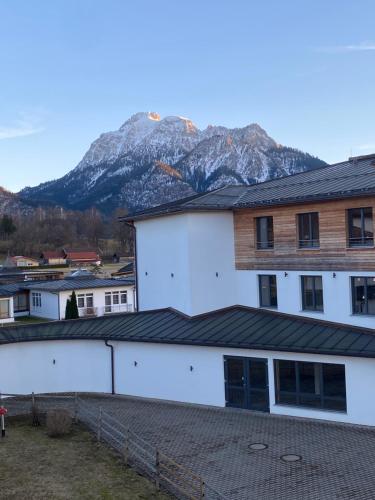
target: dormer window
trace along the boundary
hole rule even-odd
[[[349,209],[347,213],[348,217],[348,243],[349,247],[354,247],[373,246],[374,242],[373,217],[372,207],[367,207],[365,208],[357,208]]]
[[[256,228],[257,248],[262,250],[267,249],[273,249],[274,245],[273,220],[273,216],[267,216],[265,217],[260,217],[256,218]]]

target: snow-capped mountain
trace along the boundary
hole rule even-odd
[[[39,203],[48,202],[74,209],[83,209],[94,206],[108,213],[118,207],[126,207],[130,210],[140,209],[229,184],[250,184],[323,166],[324,162],[298,150],[278,145],[257,123],[241,128],[228,129],[222,126],[210,126],[201,131],[188,118],[169,116],[162,119],[158,114],[141,112],[134,115],[116,131],[104,133],[94,141],[77,167],[63,177],[32,188],[25,188],[20,194],[24,199]]]

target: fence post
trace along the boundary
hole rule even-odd
[[[158,490],[160,490],[160,456],[159,451],[160,450],[156,449],[156,455],[155,459],[156,459],[155,463],[156,469],[156,476],[155,481],[157,491]]]
[[[78,419],[78,394],[76,391],[74,394],[74,422],[77,423]]]
[[[128,466],[129,462],[129,429],[127,429],[125,437],[124,448],[124,462],[126,467]]]
[[[198,498],[203,499],[205,498],[205,484],[202,478],[200,478],[200,497]]]
[[[102,407],[100,407],[99,410],[98,422],[97,431],[97,439],[100,443],[101,438],[101,434],[102,420]]]

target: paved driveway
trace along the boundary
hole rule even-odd
[[[375,430],[340,424],[325,423],[263,414],[241,410],[211,408],[126,397],[117,396],[113,397],[89,397],[85,399],[96,407],[100,406],[170,456],[202,476],[214,488],[230,500],[292,500],[375,499]],[[280,457],[286,454],[300,455],[302,460],[294,462],[283,462]],[[254,443],[266,444],[266,449],[253,450],[248,446]]]

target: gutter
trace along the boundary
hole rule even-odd
[[[114,394],[115,394],[115,383],[114,364],[114,348],[112,344],[108,344],[108,340],[105,340],[105,345],[111,349],[111,393]]]

